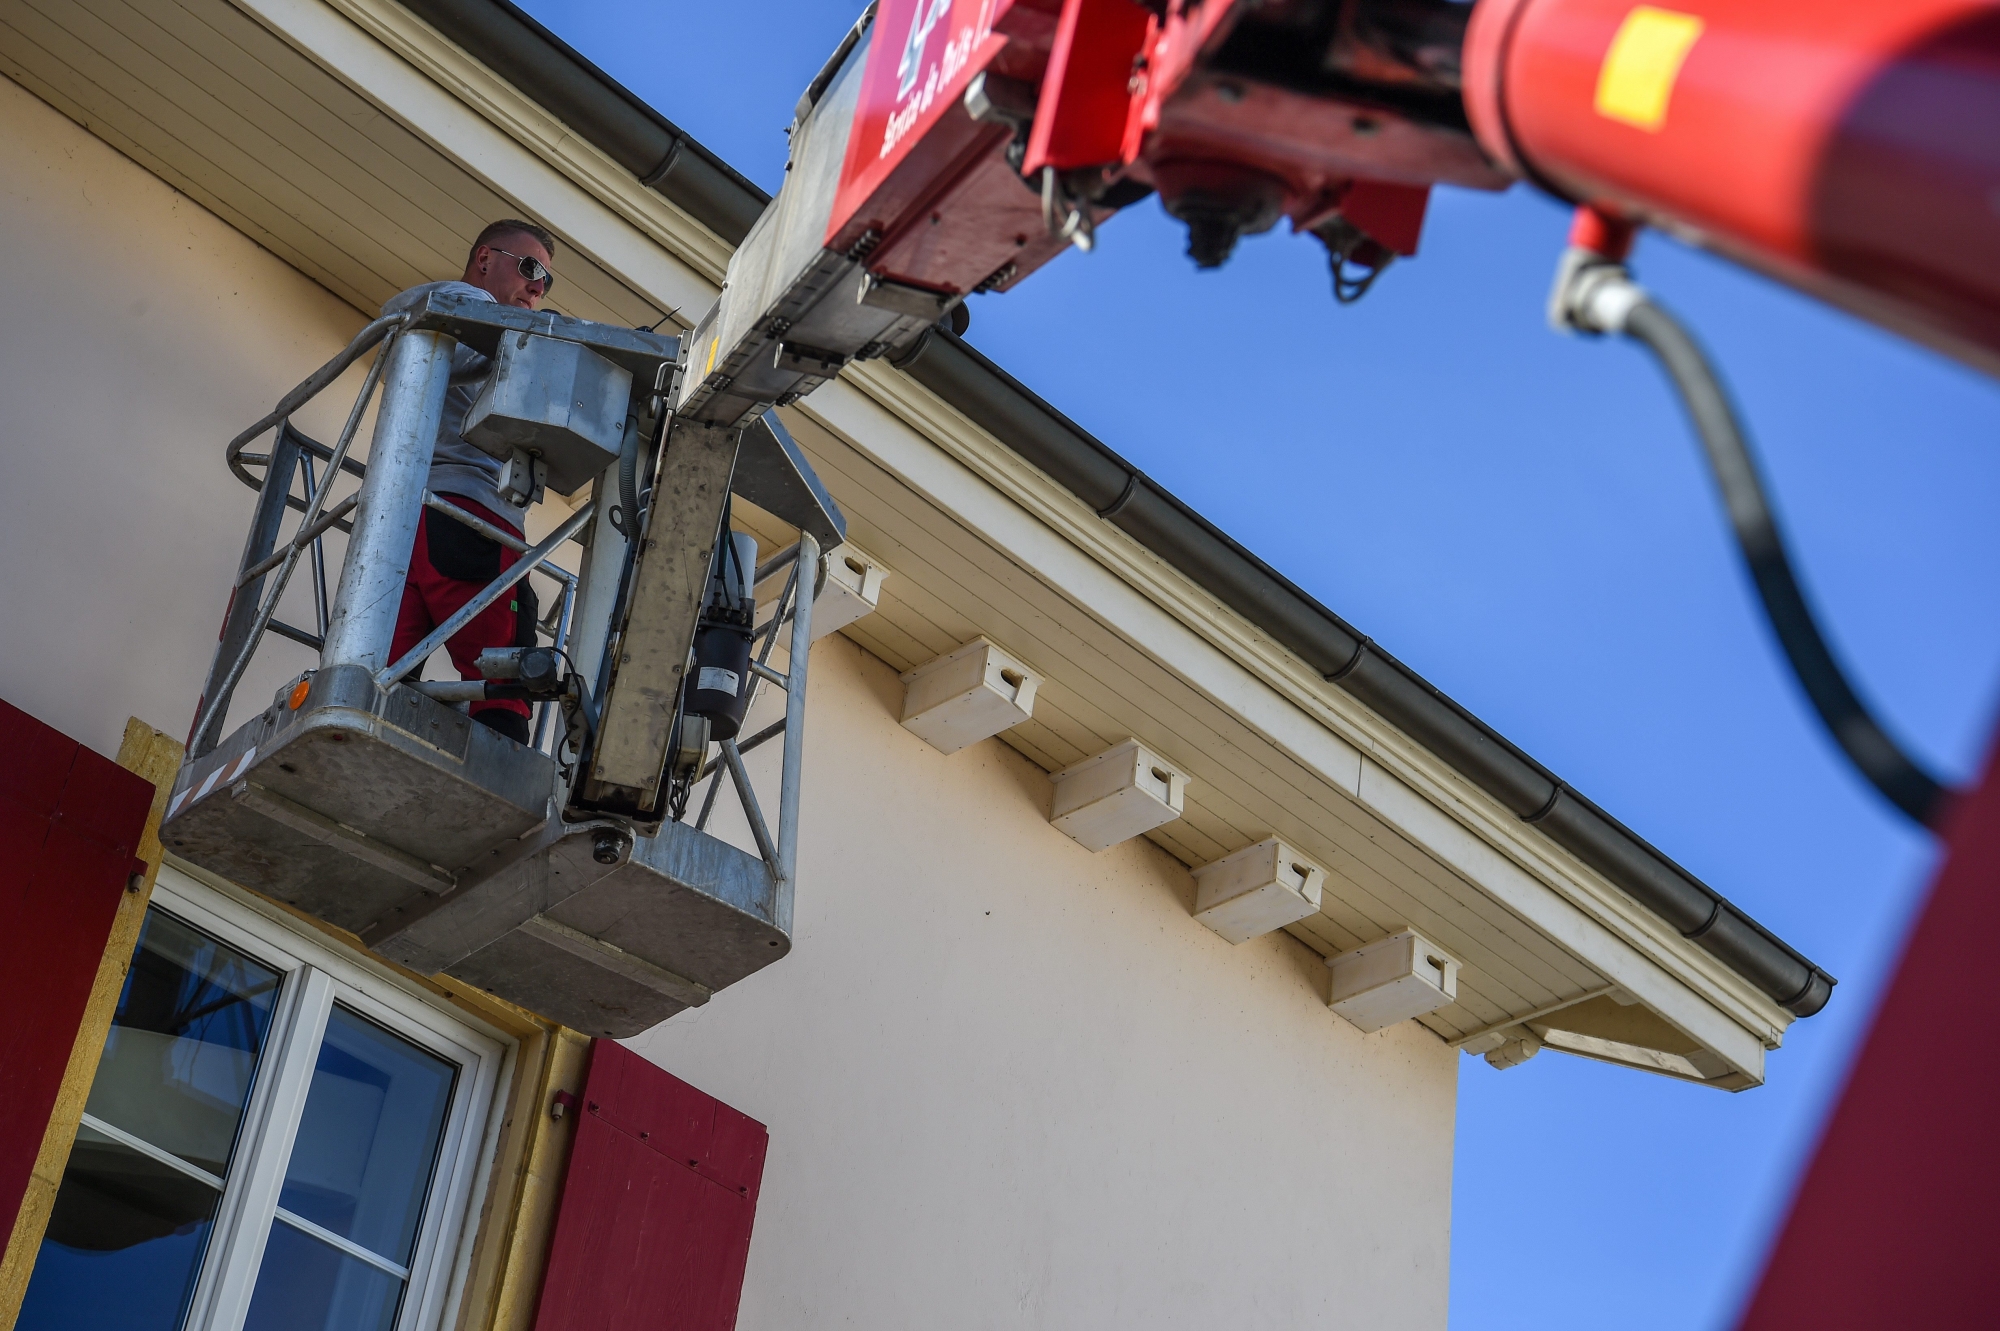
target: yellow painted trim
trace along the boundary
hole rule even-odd
[[[1706,26],[1700,17],[1640,4],[1628,13],[1606,51],[1596,88],[1594,105],[1598,115],[1651,132],[1659,132],[1664,126],[1673,89],[1687,56]]]
[[[530,1331],[534,1324],[558,1202],[562,1191],[576,1120],[571,1114],[558,1121],[550,1113],[559,1090],[580,1096],[591,1042],[584,1034],[558,1025],[537,1041],[532,1067],[526,1043],[508,1108],[506,1125],[457,1323],[457,1331]]]
[[[16,1216],[0,1266],[0,1331],[11,1331],[19,1312],[130,963],[162,859],[158,830],[184,748],[177,740],[136,718],[129,718],[117,758],[118,764],[155,784],[155,796],[136,854],[148,866],[138,889],[128,891],[119,904],[21,1208]]]

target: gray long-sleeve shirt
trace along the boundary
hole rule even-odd
[[[465,417],[485,384],[492,364],[488,358],[461,344],[454,349],[451,373],[429,475],[429,488],[440,495],[451,494],[472,500],[521,528],[526,505],[512,505],[502,498],[497,487],[503,462],[463,439],[462,433]],[[491,302],[495,297],[482,289],[460,280],[421,284],[397,294],[382,306],[383,316],[413,308],[434,290]]]

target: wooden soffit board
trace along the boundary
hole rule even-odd
[[[550,225],[562,241],[552,307],[579,317],[624,324],[651,324],[675,308],[656,303],[663,265],[656,247],[634,239],[630,249],[656,252],[644,263],[627,254],[603,255],[564,225],[582,210],[554,172],[515,149],[482,173],[451,152],[450,134],[426,137],[228,0],[0,0],[0,71],[369,316],[393,293],[415,284],[459,275],[470,240],[487,221],[518,215]],[[381,73],[432,91],[434,123],[447,125],[446,98],[429,80],[377,48]],[[467,122],[460,110],[455,136],[500,141],[490,126]],[[321,7],[290,6],[304,16],[318,9],[326,27],[339,17]],[[356,45],[367,39],[344,24]]]

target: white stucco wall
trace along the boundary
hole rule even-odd
[[[902,687],[889,667],[837,636],[814,648],[795,945],[787,959],[630,1043],[648,1058],[769,1124],[772,1140],[739,1325],[746,1331],[804,1327],[933,1328],[1443,1328],[1445,1319],[1455,1055],[1413,1022],[1367,1037],[1328,1013],[1320,959],[1282,934],[1232,947],[1190,919],[1193,882],[1180,864],[1144,841],[1094,855],[1047,825],[1047,776],[996,740],[944,757],[896,723]]]
[[[1284,936],[1232,948],[1189,919],[1192,884],[1182,866],[1142,841],[1094,856],[1046,825],[1047,778],[996,741],[945,758],[896,725],[896,675],[842,638],[816,648],[796,943],[788,959],[633,1043],[651,1059],[769,1124],[773,1136],[740,1324],[747,1331],[807,1327],[1443,1327],[1456,1059],[1414,1023],[1365,1037],[1326,1012],[1320,961]],[[188,724],[254,497],[223,472],[222,444],[346,341],[362,316],[15,85],[0,79],[0,227],[11,244],[11,317],[0,324],[0,611],[0,696],[103,751],[114,751],[127,714],[182,732]],[[238,698],[253,709],[308,656],[275,643]],[[300,423],[330,440],[345,404],[338,399]]]
[[[364,321],[356,311],[12,82],[0,77],[0,228],[9,254],[6,316],[0,324],[0,615],[0,697],[103,752],[115,753],[128,714],[185,734],[215,640],[255,496],[224,470],[222,449],[232,436],[268,411],[278,396],[337,351]],[[275,641],[237,696],[253,710],[290,674],[310,662],[304,649]],[[300,424],[325,440],[337,435],[340,403]]]

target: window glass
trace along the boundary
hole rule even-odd
[[[17,1324],[18,1331],[170,1331],[179,1326],[195,1282],[282,975],[157,910],[147,917]]]
[[[257,1056],[267,1033],[281,973],[160,912],[150,912],[85,1109],[88,1114],[165,1149],[215,1176],[224,1174],[249,1092]]]
[[[272,1226],[265,1252],[262,1270],[245,1324],[245,1331],[386,1331],[394,1325],[405,1283],[403,1278],[306,1235],[280,1217]]]
[[[435,1249],[421,1244],[431,1192],[455,1110],[476,1114],[467,1085],[484,1085],[484,1065],[454,1023],[440,1030],[419,1005],[394,1010],[416,1039],[395,1034],[354,1010],[369,990],[340,956],[285,932],[290,972],[264,963],[159,908],[149,910],[29,1284],[16,1331],[188,1331],[198,1293],[203,1317],[257,1331],[389,1331],[448,1263],[457,1221],[446,1218]],[[194,916],[228,937],[261,937],[259,921],[190,901]],[[270,1113],[249,1114],[253,1084],[269,1080]],[[273,1023],[281,990],[295,1015],[280,1038]],[[470,1055],[470,1065],[429,1052],[432,1045]]]
[[[371,1331],[391,1324],[413,1252],[456,1078],[457,1067],[336,1004],[329,1018],[245,1330]]]

